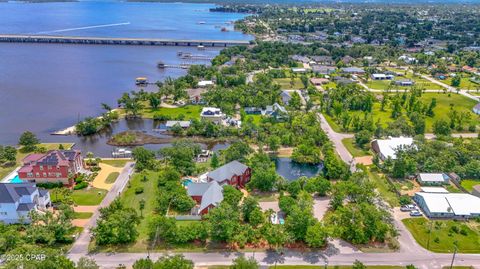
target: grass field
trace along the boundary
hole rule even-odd
[[[474,90],[478,88],[480,88],[480,84],[475,83],[471,81],[470,80],[471,75],[463,73],[464,74],[458,74],[462,76],[461,81],[460,79],[460,84],[458,88],[466,90]],[[452,77],[450,77],[442,81],[444,83],[448,85],[451,85]]]
[[[87,219],[92,218],[90,217],[94,214],[91,212],[74,212],[74,219]]]
[[[399,199],[395,192],[394,193],[391,189],[392,187],[388,182],[384,175],[379,174],[375,170],[370,168],[369,170],[368,168],[368,173],[369,177],[374,184],[380,195],[383,199],[393,207],[398,206],[399,206]]]
[[[480,180],[471,180],[465,179],[461,181],[461,186],[466,189],[466,190],[470,192],[472,191],[474,186],[476,185],[480,185]]]
[[[449,220],[437,220],[432,222],[424,218],[409,218],[402,221],[406,226],[420,245],[434,252],[440,252],[442,253],[453,252],[454,248],[454,242],[457,242],[458,250],[461,253],[480,253],[480,224],[472,221],[468,222],[464,222]],[[454,225],[458,230],[464,232],[454,232]],[[429,237],[430,226],[431,228],[431,233]]]
[[[88,206],[95,205],[99,205],[105,196],[107,192],[106,190],[94,188],[95,187],[92,187],[87,190],[87,189],[78,190],[74,190],[71,196],[73,200],[76,205],[84,205]]]
[[[15,164],[10,165],[3,167],[5,166],[0,166],[0,179],[2,179],[17,168],[17,167],[21,165],[22,161],[25,157],[34,152],[28,153],[24,153],[17,149],[17,153],[16,160]],[[60,145],[60,143],[43,143],[38,146],[43,147],[47,150],[51,150],[58,149]],[[61,143],[65,149],[70,149],[75,144],[71,143]]]
[[[245,120],[246,121],[248,121],[250,117],[251,119],[252,117],[252,122],[256,125],[258,126],[261,122],[263,116],[261,115],[246,115]]]
[[[125,159],[113,159],[109,160],[102,160],[101,162],[114,167],[124,167],[125,165],[129,160]]]
[[[471,114],[472,118],[476,123],[477,125],[480,124],[480,117],[472,112],[472,108],[476,105],[476,101],[455,93],[448,94],[440,93],[423,93],[421,99],[424,103],[429,104],[433,98],[436,98],[437,104],[434,110],[435,117],[426,117],[426,132],[429,133],[433,132],[433,123],[437,120],[442,118],[448,120],[448,114],[452,106],[456,110],[459,112],[467,112]],[[375,102],[373,108],[373,121],[376,122],[379,120],[383,123],[385,127],[388,122],[392,122],[394,120],[390,117],[391,111],[390,107],[385,107],[385,111],[381,111],[381,103]],[[351,114],[356,114],[362,117],[364,112],[358,112],[356,111]],[[339,129],[338,124],[337,127],[332,126],[333,130]],[[326,119],[330,121],[332,120]]]
[[[372,155],[370,151],[368,150],[362,149],[357,146],[354,142],[354,139],[352,138],[346,138],[342,140],[342,142],[347,149],[352,155],[354,157],[368,156]]]
[[[105,180],[105,183],[110,184],[114,183],[118,177],[120,173],[118,172],[113,172],[109,174]]]
[[[290,78],[277,78],[279,79],[274,79],[274,83],[275,82],[280,85],[281,89],[303,89],[304,87],[303,83],[301,82],[300,78],[294,78],[294,81],[293,86],[292,86]]]

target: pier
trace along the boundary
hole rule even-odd
[[[42,43],[65,44],[86,44],[109,45],[131,45],[154,46],[185,46],[189,47],[193,46],[214,47],[225,47],[241,45],[248,45],[250,41],[240,40],[187,40],[165,39],[137,38],[126,38],[104,37],[91,37],[69,36],[34,35],[16,35],[0,34],[0,42],[9,43]]]

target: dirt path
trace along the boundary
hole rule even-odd
[[[99,173],[92,183],[93,187],[108,190],[106,191],[110,190],[114,183],[110,183],[110,184],[105,182],[107,178],[110,173],[116,172],[120,173],[122,169],[124,168],[111,166],[103,163],[98,164],[101,168],[101,169]]]

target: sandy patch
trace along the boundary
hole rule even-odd
[[[90,219],[74,219],[71,221],[73,226],[80,227],[85,227],[85,226]]]
[[[102,168],[96,178],[92,181],[91,185],[96,188],[108,190],[110,190],[114,183],[109,184],[105,182],[109,174],[115,172],[122,173],[120,172],[124,169],[121,167],[116,167],[112,166],[102,163],[98,165]]]
[[[99,206],[75,206],[74,209],[75,212],[89,212],[93,213],[98,207]]]
[[[354,160],[355,163],[360,164],[367,165],[365,166],[372,165],[373,163],[373,156],[365,156],[361,157],[355,157]]]

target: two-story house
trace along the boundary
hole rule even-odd
[[[212,171],[207,174],[207,181],[209,182],[216,181],[218,184],[223,185],[228,184],[237,187],[245,187],[245,184],[250,180],[251,176],[251,168],[235,160],[216,169],[216,170]]]
[[[31,154],[23,159],[23,166],[18,171],[19,178],[27,182],[38,183],[45,183],[49,182],[53,183],[60,182],[65,185],[69,185],[73,184],[72,176],[79,173],[83,169],[84,165],[80,150],[53,150],[43,154]]]
[[[11,183],[0,183],[0,221],[8,224],[17,223],[29,223],[29,212],[33,210],[44,210],[51,205],[50,196],[49,192],[47,190],[39,188],[33,183],[23,183],[19,184]]]

